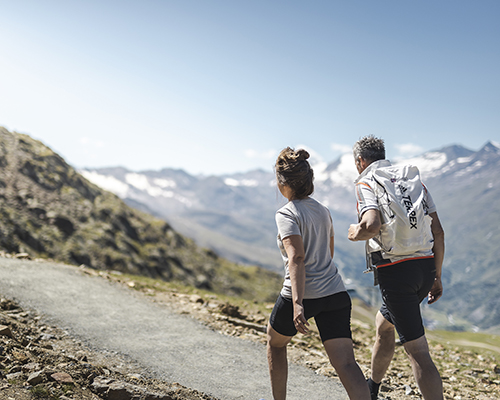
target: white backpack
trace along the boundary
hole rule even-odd
[[[403,166],[389,166],[376,169],[372,172],[372,188],[378,199],[379,209],[381,213],[382,225],[380,232],[377,236],[369,240],[367,244],[367,251],[370,253],[382,250],[384,259],[393,256],[409,255],[419,251],[427,251],[432,249],[434,240],[431,229],[432,218],[428,215],[425,200],[425,188],[421,182],[418,167],[410,165]]]

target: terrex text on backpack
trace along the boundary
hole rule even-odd
[[[433,236],[431,230],[431,218],[428,214],[425,202],[425,187],[421,182],[418,168],[412,165],[398,166],[390,166],[376,169],[371,174],[372,188],[377,197],[381,214],[382,226],[379,234],[368,241],[368,252],[381,251],[385,258],[410,254],[419,251],[431,250],[433,246]]]

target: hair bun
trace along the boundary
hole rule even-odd
[[[296,157],[297,161],[303,161],[307,160],[310,156],[310,155],[307,151],[303,149],[300,149],[296,151]]]
[[[310,155],[307,151],[303,149],[295,150],[292,148],[288,147],[283,149],[278,157],[277,164],[280,165],[286,166],[290,168],[295,168],[295,164],[302,162],[306,162]]]

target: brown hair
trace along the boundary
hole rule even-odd
[[[275,170],[278,183],[289,187],[293,193],[295,199],[304,199],[313,193],[314,189],[313,178],[314,180],[314,174],[312,168],[307,160],[310,156],[306,150],[300,149],[296,151],[288,146],[280,152],[275,165]]]

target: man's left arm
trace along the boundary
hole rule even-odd
[[[440,222],[437,212],[433,212],[429,214],[432,219],[431,228],[434,240],[434,244],[433,248],[435,264],[436,268],[436,275],[434,284],[430,291],[428,295],[428,304],[431,304],[435,302],[442,296],[443,292],[443,287],[441,279],[442,271],[442,266],[444,258],[445,248],[444,231]]]

